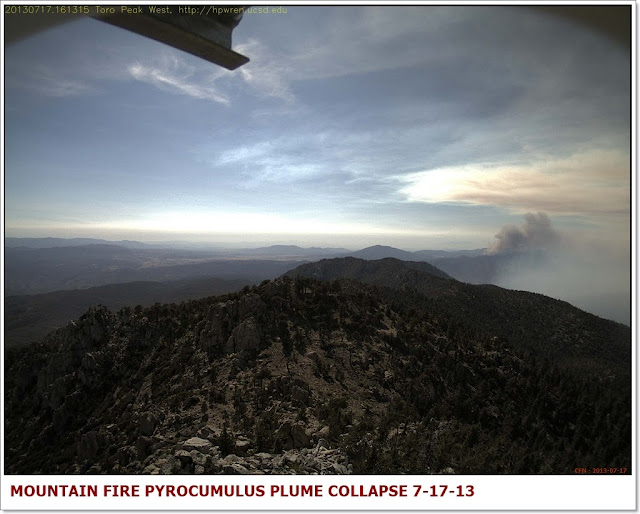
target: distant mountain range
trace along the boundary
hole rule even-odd
[[[55,238],[51,237],[41,238],[24,238],[6,237],[4,240],[5,248],[18,248],[20,247],[38,249],[61,247],[72,247],[90,245],[115,245],[127,248],[152,248],[156,245],[134,241],[125,240],[115,241],[110,241],[101,239],[89,238]]]
[[[366,260],[377,260],[387,258],[393,258],[406,261],[424,261],[431,262],[442,258],[473,257],[485,254],[486,249],[464,250],[455,250],[451,251],[437,250],[433,250],[407,251],[388,246],[376,245],[343,255]]]
[[[313,247],[305,248],[294,245],[272,245],[267,247],[261,247],[253,249],[247,249],[241,250],[241,252],[252,253],[263,255],[269,254],[276,255],[333,255],[347,253],[350,251],[343,248],[327,248]]]
[[[405,260],[417,261],[449,257],[466,256],[470,257],[484,254],[487,249],[463,250],[431,250],[407,251],[388,246],[377,245],[354,251],[343,248],[302,247],[295,245],[283,245],[279,244],[254,248],[225,248],[219,244],[194,243],[184,242],[182,249],[192,251],[195,244],[202,251],[217,255],[239,255],[244,254],[286,256],[299,256],[303,255],[318,256],[349,256],[369,260],[376,260],[389,257]],[[125,240],[117,241],[89,238],[73,238],[69,239],[46,237],[48,238],[24,238],[6,237],[5,242],[5,248],[25,248],[40,249],[60,247],[73,247],[89,245],[113,245],[136,249],[180,249],[180,242],[169,242],[147,243]]]
[[[111,242],[97,239],[19,238],[5,238],[5,292],[7,296],[26,294],[41,294],[59,290],[78,289],[132,281],[163,281],[197,277],[214,277],[224,279],[245,279],[247,283],[258,282],[266,278],[273,278],[304,261],[315,261],[323,258],[351,256],[374,260],[390,257],[406,260],[435,262],[444,259],[442,268],[453,277],[459,278],[465,275],[465,270],[477,268],[472,256],[482,254],[483,250],[449,252],[432,250],[410,252],[387,246],[374,246],[354,252],[341,248],[305,248],[293,245],[276,245],[251,249],[228,249],[202,250],[169,248],[130,241]]]
[[[107,241],[99,239],[7,238],[5,242],[5,295],[41,294],[62,290],[90,288],[109,284],[139,281],[158,282],[196,278],[217,278],[227,280],[239,280],[249,284],[273,278],[304,262],[312,262],[328,258],[343,258],[349,256],[366,260],[390,258],[411,262],[427,262],[453,278],[472,284],[503,284],[503,276],[526,277],[528,273],[544,271],[549,264],[545,251],[529,251],[525,253],[509,253],[487,254],[485,249],[447,251],[443,250],[408,251],[388,246],[377,245],[354,251],[341,248],[302,247],[295,245],[274,245],[255,248],[231,249],[211,246],[207,248],[179,248],[175,242],[147,244],[134,241]],[[595,313],[629,324],[630,316],[624,301],[616,290],[587,290],[572,296],[562,296],[563,290],[558,286],[555,296],[569,300]],[[527,281],[525,289],[535,290],[536,282],[534,278]]]
[[[448,251],[440,250],[423,250],[412,252],[388,246],[377,245],[355,251],[339,248],[302,247],[294,245],[277,245],[255,248],[233,249],[216,248],[202,249],[181,248],[133,241],[110,241],[86,238],[63,239],[59,238],[5,238],[5,258],[7,265],[7,294],[35,294],[64,289],[90,287],[112,283],[139,280],[168,280],[203,274],[202,263],[223,260],[229,261],[250,259],[259,260],[296,261],[348,256],[368,260],[394,258],[406,261],[430,262],[456,278],[474,283],[490,282],[496,267],[510,257],[485,255],[485,249]],[[211,272],[221,273],[218,278],[230,278],[226,271],[221,272],[220,266]],[[176,266],[185,266],[181,271],[177,271]]]

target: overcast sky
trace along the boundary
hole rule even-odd
[[[589,28],[524,7],[307,7],[288,7],[286,14],[246,14],[234,33],[234,49],[252,60],[234,73],[153,41],[92,19],[79,19],[6,47],[5,54],[6,107],[5,218],[7,236],[101,237],[115,239],[293,243],[358,248],[372,244],[388,244],[408,249],[489,247],[504,224],[520,224],[527,212],[545,212],[558,232],[623,248],[628,260],[630,211],[630,55],[626,49]]]

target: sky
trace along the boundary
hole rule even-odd
[[[542,213],[567,244],[591,252],[611,252],[613,265],[629,266],[630,224],[630,52],[603,34],[568,20],[521,6],[422,6],[289,6],[280,14],[246,14],[233,33],[233,48],[252,61],[232,72],[157,42],[89,18],[74,20],[5,47],[5,234],[17,237],[94,237],[148,241],[181,240],[247,244],[281,243],[357,249],[377,243],[410,250],[494,247],[504,227],[520,226],[530,213]]]

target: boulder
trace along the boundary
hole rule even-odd
[[[310,439],[305,430],[304,424],[300,423],[293,424],[289,421],[285,421],[278,429],[275,433],[275,436],[277,440],[281,441],[284,449],[288,450],[296,448],[303,448],[308,447],[310,443]]]
[[[195,450],[204,453],[208,453],[211,448],[212,448],[213,444],[209,441],[205,439],[198,437],[193,437],[182,443],[182,448],[187,451]]]
[[[312,434],[312,436],[315,440],[326,439],[328,438],[330,433],[330,429],[329,427],[325,425],[318,431]]]
[[[185,450],[178,450],[174,453],[175,457],[179,459],[183,467],[192,463],[192,458],[191,453]]]
[[[179,458],[174,456],[169,458],[163,465],[161,469],[161,473],[167,475],[172,474],[176,474],[180,472],[182,468],[182,464]]]
[[[196,450],[191,450],[190,455],[191,459],[196,466],[205,466],[207,459],[207,455],[201,453]]]
[[[251,442],[249,440],[245,439],[237,439],[235,442],[235,451],[237,455],[246,455],[248,450],[251,446]]]
[[[249,470],[244,466],[238,463],[234,463],[229,465],[225,465],[223,468],[223,474],[229,474],[240,475],[249,474]]]
[[[311,441],[309,436],[306,432],[304,424],[300,423],[295,423],[291,428],[291,436],[293,440],[294,444],[294,448],[305,448],[309,446]]]

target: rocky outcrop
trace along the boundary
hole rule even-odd
[[[242,320],[250,316],[259,317],[265,313],[266,307],[264,302],[258,294],[253,293],[249,293],[242,296],[237,303],[238,313],[239,320]]]
[[[296,407],[310,406],[312,397],[311,393],[311,389],[308,382],[297,377],[283,376],[278,376],[270,381],[268,387],[269,391],[276,397],[289,401]]]
[[[350,474],[353,470],[352,465],[348,463],[348,458],[340,450],[318,447],[314,448],[292,449],[278,454],[263,452],[242,456],[231,454],[221,458],[218,447],[212,446],[202,451],[193,450],[189,452],[182,450],[176,450],[172,455],[160,457],[154,461],[150,461],[142,472],[148,474],[202,474],[206,473],[243,475],[248,474],[308,474],[312,475],[325,474]]]
[[[305,430],[304,424],[298,423],[293,424],[289,421],[285,421],[278,429],[275,434],[276,439],[286,450],[303,448],[308,447],[311,441],[310,437]]]
[[[195,451],[199,452],[204,453],[208,452],[213,445],[210,441],[199,437],[192,437],[186,441],[181,445],[184,450],[189,451]]]
[[[227,352],[234,353],[240,352],[246,350],[255,350],[260,346],[261,336],[261,332],[257,322],[253,317],[249,317],[240,323],[232,332],[226,344],[225,348]]]

